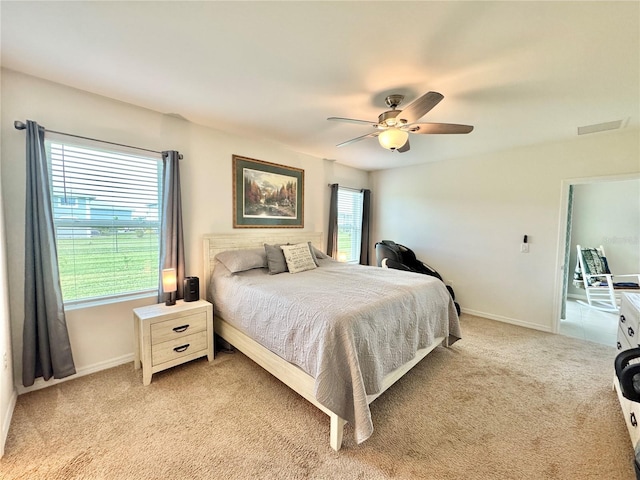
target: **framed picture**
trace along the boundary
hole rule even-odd
[[[302,228],[304,224],[304,170],[239,156],[233,154],[233,177],[234,217],[233,228]]]

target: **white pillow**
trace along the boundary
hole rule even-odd
[[[294,245],[281,245],[286,260],[288,269],[290,273],[296,273],[317,268],[317,266],[313,259],[308,243],[302,243]]]

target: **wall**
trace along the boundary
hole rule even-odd
[[[640,272],[640,180],[628,180],[624,181],[602,182],[574,185],[572,224],[571,236],[570,275],[574,271],[576,264],[576,245],[595,247],[603,245],[611,270],[614,274],[636,273]],[[575,288],[570,280],[567,291],[569,295],[586,298],[583,289]]]
[[[34,120],[49,129],[157,150],[176,149],[185,156],[181,164],[181,175],[187,274],[202,277],[202,234],[232,232],[232,154],[240,155],[305,169],[305,208],[304,231],[325,231],[328,220],[329,183],[341,183],[360,188],[368,187],[368,173],[292,151],[271,142],[246,139],[187,122],[183,120],[4,69],[2,75],[2,148],[1,152],[2,186],[7,237],[8,270],[10,278],[21,278],[24,267],[24,167],[25,134],[13,128],[13,120]],[[70,310],[66,314],[77,371],[84,374],[133,360],[132,307],[155,303],[153,297],[134,301]],[[23,287],[20,282],[11,282],[10,287],[10,306],[15,383],[21,383],[21,345],[23,306]],[[19,384],[18,392],[25,391]]]
[[[640,172],[639,130],[623,130],[578,137],[570,141],[537,145],[469,158],[374,172],[371,176],[371,188],[376,194],[373,205],[376,212],[373,233],[374,240],[390,239],[413,248],[418,257],[435,267],[453,286],[463,311],[547,331],[553,331],[556,322],[554,311],[555,289],[562,179]],[[520,244],[525,234],[529,236],[530,254],[520,253]]]
[[[9,428],[16,399],[16,391],[13,384],[11,335],[8,286],[7,263],[5,243],[6,238],[4,216],[2,212],[2,189],[0,180],[0,458],[4,453],[4,447]],[[4,176],[0,168],[0,178]],[[0,72],[0,83],[2,77]]]

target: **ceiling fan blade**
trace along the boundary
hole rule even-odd
[[[416,123],[405,127],[406,130],[412,133],[423,134],[465,134],[473,131],[474,127],[469,125],[438,123]]]
[[[341,143],[335,146],[340,147],[345,146],[359,141],[369,137],[376,137],[378,136],[380,132],[376,131],[377,132],[372,132],[352,139]]]
[[[369,121],[354,119],[338,117],[328,117],[327,120],[332,121],[337,121],[350,123],[363,124],[369,125],[375,127],[377,126],[377,123],[373,121]]]
[[[427,92],[427,93],[415,100],[404,109],[401,112],[398,117],[406,120],[408,124],[414,123],[433,108],[444,98],[443,95],[437,92]]]
[[[410,150],[410,143],[408,138],[406,142],[403,146],[396,150],[397,152],[401,153],[406,152]]]

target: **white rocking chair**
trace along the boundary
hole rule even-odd
[[[640,274],[631,274],[613,275],[610,271],[603,246],[596,248],[588,248],[577,245],[577,264],[574,275],[574,285],[585,290],[587,302],[577,301],[583,304],[602,311],[618,313],[620,306],[620,294],[624,291],[640,291]]]

